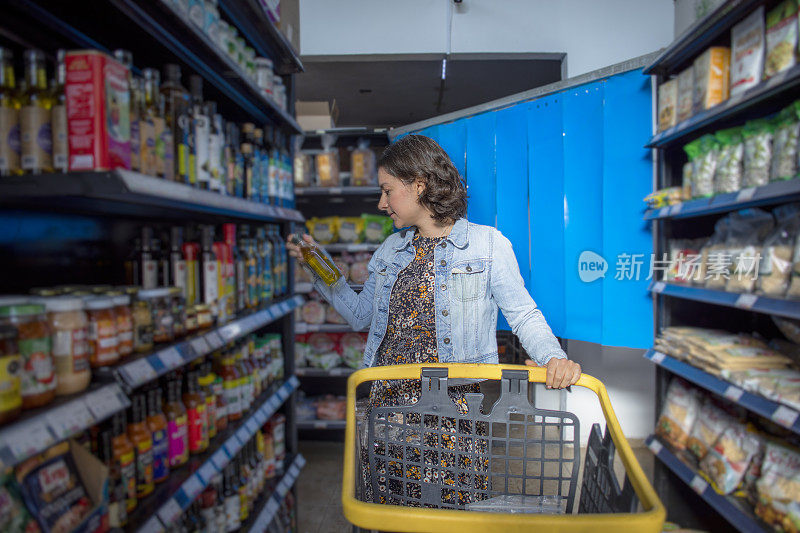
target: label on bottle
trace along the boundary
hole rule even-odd
[[[186,462],[189,453],[188,444],[187,416],[181,415],[173,421],[168,421],[168,454],[170,467],[176,467]]]
[[[68,169],[68,143],[67,122],[66,105],[55,105],[52,109],[52,144],[53,166],[57,171],[66,172]]]
[[[170,181],[175,181],[175,165],[174,142],[174,136],[169,126],[165,124],[165,126],[161,134],[161,143],[163,146],[164,174],[164,178]]]
[[[131,451],[120,456],[119,459],[120,484],[124,487],[124,492],[127,500],[126,505],[127,510],[130,511],[135,507],[137,502],[136,489],[136,475],[135,454],[132,449]]]
[[[9,107],[0,107],[0,174],[8,174],[20,170],[19,151],[19,114],[16,109]]]
[[[20,408],[21,404],[21,397],[20,390],[21,384],[22,362],[21,358],[17,355],[8,355],[4,356],[0,356],[0,413],[5,413]]]
[[[185,296],[188,296],[186,292],[187,282],[187,268],[186,261],[181,259],[177,260],[173,260],[172,271],[172,285],[178,287],[181,289]]]
[[[190,453],[199,453],[203,451],[207,442],[207,421],[206,416],[205,405],[204,403],[190,409],[187,409],[189,449]]]
[[[38,106],[25,106],[20,110],[21,140],[21,165],[24,170],[39,171],[52,168],[52,143],[51,118],[49,110]]]
[[[68,375],[85,371],[89,369],[89,365],[87,339],[87,328],[79,328],[74,330],[56,330],[53,336],[53,344],[52,353],[54,360],[57,375]]]
[[[208,117],[198,112],[194,117],[194,140],[195,172],[197,183],[202,188],[208,188],[210,179],[209,164],[209,138],[210,134]]]
[[[154,260],[142,260],[142,285],[144,289],[153,289],[157,287],[158,283],[158,275],[157,262]]]
[[[225,498],[225,513],[227,525],[227,531],[235,531],[241,526],[240,515],[240,499],[238,493],[236,494]]]
[[[175,135],[176,140],[177,150],[179,181],[186,183],[191,184],[189,169],[190,167],[189,163],[190,153],[189,140],[190,120],[187,115],[183,114],[177,118],[178,129]]]
[[[160,480],[166,478],[169,473],[169,452],[170,442],[166,430],[161,429],[152,432],[153,460],[153,476],[155,480]]]
[[[214,311],[214,306],[219,296],[218,291],[219,281],[218,264],[216,260],[205,260],[203,265],[204,273],[203,302],[212,307],[212,314]]]
[[[154,339],[154,328],[152,324],[137,325],[134,330],[134,346],[139,347],[148,346],[152,346]]]
[[[140,498],[150,493],[153,488],[153,452],[151,439],[145,439],[135,445],[136,459],[136,474],[137,496]]]
[[[237,418],[241,417],[242,411],[241,392],[240,394],[239,380],[234,380],[225,380],[223,385],[226,403],[227,405],[227,415],[230,417]]]
[[[219,192],[223,192],[223,173],[224,171],[222,163],[224,137],[218,133],[213,133],[209,135],[209,144],[208,165],[210,177],[210,189]]]
[[[277,161],[273,156],[269,162],[269,173],[268,182],[269,196],[273,203],[273,205],[276,205],[276,200],[278,196],[278,168]]]
[[[208,437],[209,441],[216,436],[217,432],[216,421],[217,421],[216,404],[215,397],[212,395],[206,397],[206,414],[208,429]]]
[[[18,344],[19,351],[22,358],[23,370],[21,377],[21,390],[23,398],[27,396],[34,396],[54,390],[56,386],[56,381],[51,353],[51,344],[50,337],[20,340]]]
[[[156,176],[156,148],[155,127],[154,120],[147,118],[143,118],[139,121],[140,135],[140,172],[147,175]]]
[[[141,142],[139,120],[132,118],[130,123],[131,139],[130,145],[131,147],[131,169],[135,171],[140,171],[141,169],[140,151],[141,147]]]

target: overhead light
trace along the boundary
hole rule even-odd
[[[446,79],[446,71],[447,59],[445,58],[443,58],[442,62],[442,66],[441,79],[444,80]]]

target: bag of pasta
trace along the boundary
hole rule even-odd
[[[737,192],[741,187],[742,183],[744,147],[741,128],[731,128],[716,132],[715,137],[719,145],[714,183],[715,194]]]
[[[664,406],[656,425],[655,433],[676,450],[682,450],[686,448],[689,435],[697,417],[699,404],[697,391],[678,378],[674,378],[670,384],[667,393]]]
[[[759,269],[758,282],[758,293],[778,298],[784,296],[789,287],[792,271],[792,258],[794,254],[794,247],[800,227],[800,204],[791,204],[777,207],[773,213],[777,223],[775,230],[764,241]]]
[[[718,142],[713,135],[705,135],[687,144],[684,149],[692,165],[691,179],[692,181],[692,198],[703,198],[712,196],[714,193],[714,179],[719,148]]]
[[[734,418],[716,405],[710,397],[705,397],[699,409],[697,420],[692,428],[687,443],[688,449],[699,459],[703,459],[725,429],[727,427],[736,421]]]
[[[753,292],[758,276],[758,265],[762,250],[762,244],[774,227],[774,220],[771,214],[757,208],[742,210],[731,214],[731,223],[727,246],[731,262],[731,273],[726,285],[726,290],[734,292]]]
[[[751,460],[758,451],[759,442],[755,435],[748,431],[744,424],[733,422],[724,429],[714,444],[700,463],[700,470],[706,474],[717,492],[724,494],[729,494],[735,491],[742,482]]]
[[[743,187],[754,187],[766,185],[769,181],[773,139],[773,126],[771,121],[764,118],[746,122],[742,132],[744,140]]]
[[[800,135],[800,101],[797,101],[780,112],[775,121],[775,128],[773,140],[773,152],[770,176],[772,181],[791,179],[797,174],[798,166],[797,158],[798,154],[798,139]]]
[[[796,512],[796,505],[800,500],[800,453],[796,450],[771,442],[766,443],[764,458],[761,468],[761,477],[756,483],[756,489],[758,496],[758,501],[755,507],[755,514],[768,524],[786,531],[797,531],[799,522]]]

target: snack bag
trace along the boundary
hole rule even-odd
[[[332,217],[320,218],[314,217],[307,221],[306,222],[306,226],[314,239],[321,244],[329,244],[337,242],[338,238],[338,217]]]
[[[689,436],[687,443],[688,448],[699,460],[703,459],[725,429],[736,421],[736,420],[720,408],[716,406],[710,398],[706,397],[700,407],[698,416]]]
[[[364,239],[364,230],[365,222],[363,218],[359,217],[339,217],[338,222],[338,233],[339,241],[343,243],[361,243]]]
[[[716,194],[736,192],[741,189],[742,181],[744,147],[741,128],[732,128],[719,131],[714,135],[719,146],[714,181],[714,190]]]
[[[714,193],[714,177],[716,168],[719,146],[714,136],[710,135],[706,135],[687,144],[684,149],[692,165],[691,181],[692,185],[692,198],[698,198],[711,197]]]
[[[791,280],[792,268],[792,260],[794,253],[794,247],[800,228],[800,204],[790,204],[777,207],[773,213],[777,222],[777,226],[764,242],[759,270],[758,283],[758,293],[774,297],[782,297],[788,289]]]
[[[730,268],[730,255],[727,251],[725,244],[728,238],[731,218],[730,215],[717,220],[715,224],[715,231],[709,239],[701,249],[701,263],[699,275],[699,282],[709,288],[723,288],[729,276]]]
[[[351,332],[343,335],[340,342],[342,350],[342,357],[345,365],[351,368],[358,369],[361,365],[363,360],[366,343],[366,334],[362,333]]]
[[[732,28],[731,38],[732,44],[731,73],[731,94],[734,95],[742,92],[758,84],[762,80],[765,50],[764,7],[760,6],[747,17]]]
[[[313,176],[312,167],[312,159],[311,155],[302,152],[302,147],[305,137],[301,135],[293,137],[294,154],[293,175],[294,182],[296,187],[308,187],[312,185]]]
[[[759,441],[752,433],[748,432],[743,424],[735,422],[725,428],[700,464],[701,471],[706,474],[717,491],[722,494],[730,494],[739,487],[749,466],[751,460],[758,451]]]
[[[366,214],[362,214],[361,217],[364,221],[365,226],[364,229],[366,242],[371,243],[380,243],[392,233],[393,221],[389,217]]]
[[[377,178],[376,159],[375,154],[369,147],[369,139],[359,138],[357,142],[357,148],[352,151],[351,156],[351,186],[364,186],[376,184]]]
[[[674,378],[669,386],[664,406],[656,425],[655,433],[676,450],[682,450],[686,448],[691,428],[694,424],[697,416],[699,403],[696,391],[688,387],[682,380]]]
[[[730,47],[711,47],[699,56],[693,64],[694,74],[694,86],[693,107],[695,113],[708,109],[728,99],[729,91]]]
[[[752,121],[748,121],[745,125],[742,132],[744,140],[743,187],[753,187],[765,185],[769,182],[770,170],[770,163],[772,158],[773,128],[771,121],[764,119],[760,119]]]
[[[661,84],[658,88],[658,131],[663,131],[675,125],[677,117],[678,83],[678,79],[673,79]]]
[[[726,290],[734,292],[752,292],[756,284],[762,252],[762,244],[774,227],[774,220],[771,214],[757,208],[740,210],[731,214],[727,245],[727,251],[730,255],[731,273],[726,285]]]
[[[798,139],[800,135],[800,100],[782,110],[776,118],[773,142],[772,162],[770,172],[770,179],[774,181],[794,178],[798,170]]]
[[[770,525],[783,528],[787,531],[796,531],[796,525],[792,524],[789,515],[796,512],[789,507],[794,503],[800,501],[800,453],[796,450],[771,442],[766,442],[764,457],[761,467],[761,477],[756,483],[756,491],[759,498],[755,508],[755,514]]]
[[[766,14],[766,56],[763,76],[765,80],[784,70],[796,65],[798,40],[798,24],[797,19],[798,11],[797,0],[785,0]]]

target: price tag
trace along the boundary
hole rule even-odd
[[[774,412],[771,417],[772,420],[781,425],[787,428],[791,428],[797,419],[798,417],[798,412],[785,406],[781,405]]]
[[[326,429],[328,426],[329,425],[325,422],[317,421],[319,422],[314,422],[313,427],[316,429]]]
[[[204,487],[202,480],[196,475],[192,475],[183,483],[181,487],[184,493],[186,494],[190,501],[194,500],[202,491]]]
[[[663,292],[666,287],[666,286],[665,282],[661,281],[654,283],[653,287],[652,288],[652,292],[659,294]]]
[[[213,463],[208,460],[197,472],[204,485],[208,485],[211,481],[218,471]]]
[[[173,497],[169,501],[158,510],[157,515],[163,524],[169,526],[182,514],[182,510],[177,501]]]
[[[279,506],[279,503],[273,498],[272,498],[266,508],[270,518],[272,518],[272,517],[277,510]]]
[[[681,202],[670,207],[670,215],[673,216],[678,214],[681,212],[683,204]]]
[[[751,200],[754,196],[756,191],[756,187],[749,187],[739,191],[736,197],[736,203],[745,202]]]
[[[145,357],[143,358],[129,363],[123,366],[121,369],[123,376],[131,387],[135,387],[139,385],[156,379],[157,374]]]
[[[296,460],[296,464],[300,467],[298,468],[302,468],[305,466],[306,462],[305,458],[301,455],[299,455]]]
[[[654,439],[649,443],[648,447],[654,455],[658,455],[661,451],[663,449],[663,445],[656,439]]]
[[[300,469],[297,464],[293,464],[289,471],[289,476],[295,479],[296,479],[299,473]]]
[[[20,461],[47,448],[56,442],[55,437],[48,428],[43,419],[35,419],[27,423],[16,426],[10,431],[6,431],[3,437],[5,444],[10,450],[17,461]]]
[[[254,416],[257,426],[258,427],[259,427],[263,426],[266,421],[267,417],[266,413],[262,410],[258,410]]]
[[[723,396],[737,403],[742,396],[744,391],[740,388],[733,385],[729,385],[726,389],[723,394]]]
[[[735,307],[745,309],[750,309],[754,306],[758,299],[758,296],[754,294],[741,294],[734,303]]]
[[[54,435],[60,440],[65,439],[91,426],[94,421],[93,417],[83,400],[80,399],[49,411],[46,415],[47,422]]]
[[[179,351],[174,347],[172,347],[161,351],[157,354],[159,359],[165,367],[172,370],[181,366],[185,363]]]
[[[158,518],[154,515],[141,527],[141,531],[148,533],[160,533],[164,531],[164,528]]]
[[[125,408],[125,403],[120,399],[118,386],[108,386],[91,393],[84,399],[93,416],[95,417],[95,421],[99,421]]]
[[[695,475],[690,483],[690,486],[697,494],[702,495],[707,488],[708,484],[701,476]]]
[[[200,337],[190,341],[190,345],[197,355],[204,355],[211,351],[211,349],[204,337]]]
[[[225,452],[224,447],[213,454],[211,458],[211,462],[218,471],[222,471],[229,461],[229,456]]]
[[[238,439],[242,445],[243,444],[246,443],[249,439],[250,435],[248,433],[248,428],[246,427],[240,427],[235,434],[234,437]]]
[[[298,334],[304,334],[308,332],[308,328],[307,324],[303,323],[296,323],[295,328],[295,332]]]
[[[332,187],[328,189],[329,194],[334,195],[339,195],[343,193],[342,188],[338,187]]]
[[[289,395],[289,393],[285,386],[283,386],[277,391],[277,395],[278,397],[281,401],[285,401],[286,399]]]
[[[220,348],[224,345],[224,342],[220,335],[217,331],[213,331],[205,336],[207,341],[214,351]]]
[[[657,218],[662,218],[666,217],[669,213],[670,209],[670,207],[663,207],[658,210]]]
[[[255,416],[254,417],[249,419],[245,427],[251,435],[255,433],[258,429],[259,426]]]
[[[652,361],[657,364],[661,364],[664,360],[666,356],[664,353],[660,352],[654,352],[651,357],[651,361]]]

